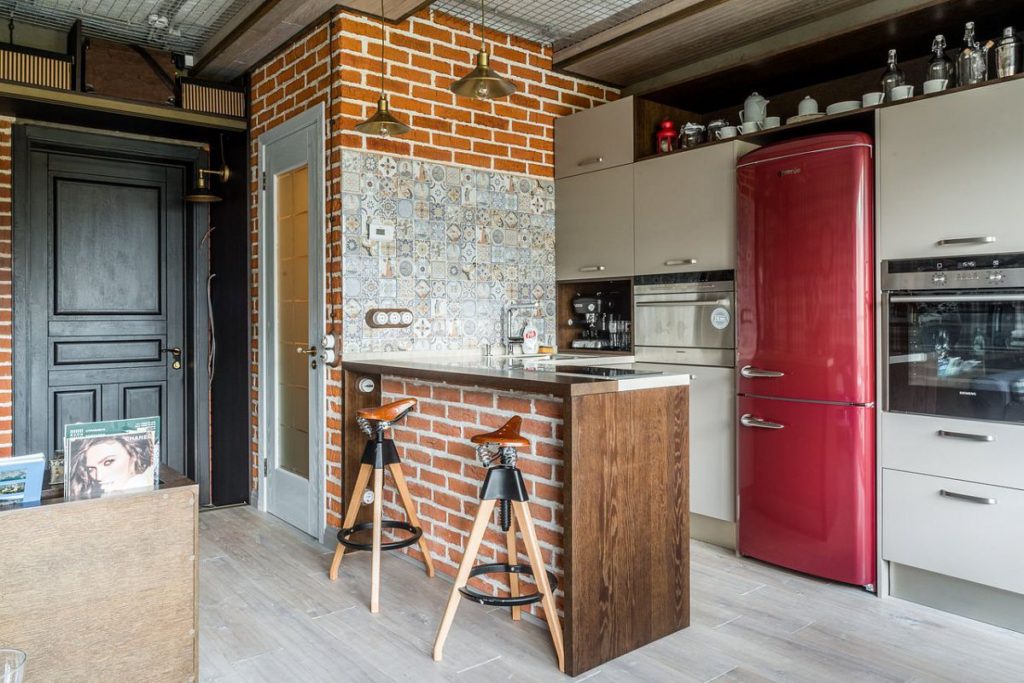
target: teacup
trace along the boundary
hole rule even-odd
[[[716,138],[720,140],[725,139],[733,138],[737,136],[738,132],[737,126],[728,125],[730,126],[724,126],[715,131]]]
[[[929,94],[946,90],[948,86],[948,79],[933,79],[924,81],[923,86],[923,94]]]
[[[743,135],[755,133],[761,129],[762,123],[751,121],[742,123],[739,127],[739,132]]]
[[[875,106],[881,104],[884,100],[884,92],[871,92],[869,93],[865,93],[862,97],[862,106],[865,107]]]
[[[781,124],[781,117],[777,116],[770,116],[766,117],[762,126],[762,129],[769,129],[779,127]]]
[[[892,88],[892,101],[899,101],[913,97],[914,89],[914,85],[903,85]]]

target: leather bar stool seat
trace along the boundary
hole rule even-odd
[[[338,541],[328,577],[333,581],[337,579],[338,570],[346,549],[371,551],[371,591],[370,610],[375,613],[379,611],[380,577],[380,557],[382,551],[397,550],[419,542],[428,577],[434,577],[432,560],[402,469],[398,452],[393,440],[385,436],[387,429],[407,416],[417,405],[416,398],[405,398],[380,406],[357,411],[357,420],[361,429],[369,438],[362,457],[360,467],[342,526],[337,536]],[[409,521],[384,520],[382,508],[383,481],[385,468],[390,471]],[[373,520],[356,524],[360,506],[372,473],[373,479]],[[382,542],[383,529],[405,532],[404,538],[388,542]],[[372,542],[366,543],[354,540],[352,536],[367,531],[372,532]]]
[[[469,439],[472,443],[480,445],[486,445],[491,444],[502,447],[524,448],[529,447],[529,441],[520,434],[522,419],[520,416],[514,416],[498,429],[494,431],[486,433],[474,435]]]

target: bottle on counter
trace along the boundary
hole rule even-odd
[[[971,85],[983,82],[987,79],[987,47],[980,46],[975,35],[975,25],[973,21],[966,23],[963,45],[957,59],[957,82],[959,86]]]
[[[884,102],[892,102],[892,92],[893,88],[904,85],[906,79],[904,73],[897,63],[897,53],[895,49],[888,50],[888,62],[887,67],[881,78],[881,89],[884,94]]]
[[[996,76],[1000,78],[1014,75],[1021,72],[1021,43],[1017,38],[1013,25],[1004,29],[1002,36],[996,48],[995,64]]]
[[[933,40],[932,47],[932,55],[928,63],[925,80],[944,80],[951,81],[954,74],[953,63],[946,55],[947,43],[943,34],[937,34]]]

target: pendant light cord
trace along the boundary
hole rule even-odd
[[[481,36],[481,51],[486,51],[486,47],[485,28],[486,24],[485,17],[485,0],[481,0],[481,22],[480,26]]]
[[[383,97],[386,89],[385,86],[385,46],[386,40],[385,35],[384,12],[384,0],[381,0],[380,7],[381,37],[381,77],[382,81],[381,86],[381,96]]]

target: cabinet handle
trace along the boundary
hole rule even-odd
[[[941,496],[978,504],[987,505],[994,505],[998,503],[997,499],[979,496],[968,495],[942,489],[938,492]]]
[[[604,158],[600,156],[596,156],[594,157],[587,158],[578,162],[578,166],[582,167],[602,163],[604,160]]]
[[[599,272],[603,271],[607,268],[601,264],[596,266],[586,266],[579,269],[580,272]]]
[[[975,434],[949,431],[940,429],[936,434],[941,437],[981,442],[991,442],[995,441],[995,437],[991,435]]]
[[[784,428],[783,424],[768,421],[745,414],[740,419],[741,424],[746,427],[776,430],[780,430]]]
[[[937,245],[940,246],[974,245],[995,243],[998,239],[994,236],[979,236],[977,237],[955,238],[938,240]]]
[[[766,370],[753,367],[748,365],[743,367],[740,372],[741,376],[745,378],[776,378],[783,377],[784,373],[780,371]]]
[[[698,260],[690,258],[692,259],[673,259],[665,261],[663,265],[667,266],[696,265]]]

